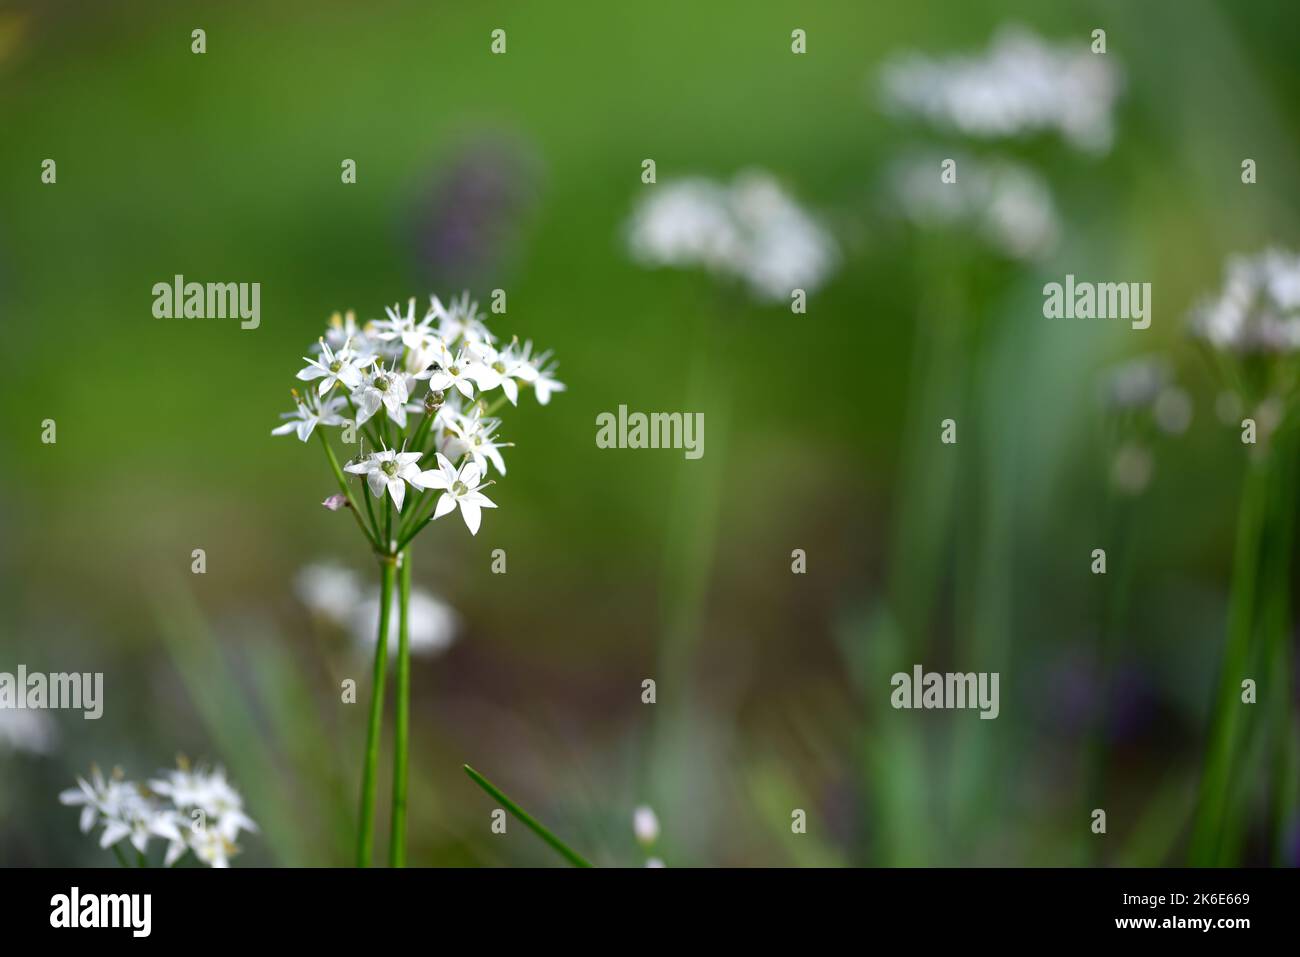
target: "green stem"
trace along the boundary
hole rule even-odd
[[[1212,866],[1220,860],[1226,821],[1225,817],[1231,784],[1231,769],[1236,748],[1240,709],[1239,691],[1244,669],[1250,657],[1251,639],[1256,623],[1255,608],[1261,545],[1268,507],[1269,461],[1250,464],[1245,481],[1239,515],[1228,631],[1208,745],[1190,848],[1190,863],[1194,866]]]
[[[406,862],[406,827],[410,701],[409,610],[411,583],[411,553],[409,549],[399,555],[399,653],[397,670],[396,713],[390,854],[390,867],[404,867]]]
[[[319,437],[339,486],[340,490],[344,495],[351,511],[363,533],[374,546],[378,548],[378,541],[375,532],[367,526],[359,510],[351,489],[323,430],[319,428],[316,433]]]
[[[570,848],[543,825],[532,817],[484,777],[468,765],[464,765],[464,770],[481,788],[502,804],[504,808],[542,839],[546,843],[575,867],[591,867],[591,863]]]
[[[381,560],[380,612],[374,662],[373,686],[361,794],[361,804],[357,843],[356,863],[357,867],[370,867],[374,839],[373,828],[376,791],[376,777],[384,700],[388,639],[395,572],[395,560],[384,556]]]
[[[118,844],[113,844],[111,848],[121,867],[129,867],[130,865]]]

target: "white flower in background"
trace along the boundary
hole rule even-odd
[[[418,587],[412,587],[408,608],[408,636],[410,653],[414,656],[433,656],[446,650],[452,644],[459,629],[459,618],[451,607],[428,591]],[[377,587],[353,609],[350,629],[357,647],[368,651],[373,649],[376,639],[376,626],[379,616],[380,591]],[[390,660],[395,661],[399,639],[399,595],[393,594],[390,612],[389,648]]]
[[[431,297],[431,312],[439,321],[438,334],[448,344],[460,339],[468,343],[477,342],[494,342],[495,340],[478,313],[477,303],[472,301],[467,291],[457,298],[450,301],[445,307],[436,295]]]
[[[399,372],[387,370],[382,362],[353,394],[353,400],[357,407],[357,425],[363,425],[382,407],[386,409],[389,416],[398,427],[404,428],[406,424],[406,403],[409,397],[409,391],[405,376]]]
[[[497,507],[480,490],[490,483],[480,484],[481,471],[477,463],[472,460],[465,462],[459,470],[443,453],[437,453],[438,469],[422,472],[413,484],[430,489],[440,489],[445,492],[438,500],[433,515],[434,519],[442,517],[459,507],[464,521],[471,534],[476,535],[481,523],[481,509]]]
[[[25,709],[0,708],[0,751],[9,750],[41,755],[53,753],[59,740],[55,724],[46,711]]]
[[[1094,55],[1087,43],[1050,44],[1023,27],[1011,25],[999,30],[986,53],[935,57],[917,53],[904,54],[888,62],[881,71],[881,83],[886,106],[895,112],[915,114],[935,125],[977,138],[1014,137],[1055,129],[1072,147],[1095,154],[1109,151],[1113,138],[1113,109],[1124,80],[1111,55]]]
[[[399,452],[385,449],[371,454],[359,461],[349,463],[343,468],[346,472],[364,475],[374,497],[382,497],[386,489],[397,508],[401,510],[404,500],[406,482],[420,488],[421,471],[416,464],[423,455],[417,452]]]
[[[637,840],[643,847],[648,849],[658,840],[660,829],[658,818],[652,808],[646,805],[641,805],[634,810],[633,819],[633,828]]]
[[[294,579],[294,590],[299,599],[309,610],[336,624],[347,622],[361,598],[362,591],[358,576],[351,570],[332,563],[312,563],[300,569]]]
[[[321,380],[318,390],[320,395],[324,395],[337,383],[342,383],[347,390],[354,390],[361,385],[363,378],[363,369],[375,361],[374,355],[359,357],[351,351],[351,339],[336,353],[323,337],[320,341],[321,359],[303,358],[309,365],[297,374],[297,378],[302,381]]]
[[[1102,379],[1100,390],[1103,405],[1114,410],[1125,410],[1150,407],[1169,383],[1171,375],[1168,363],[1161,357],[1143,357],[1129,360],[1107,371]]]
[[[959,179],[954,183],[942,183],[939,174],[944,156],[915,153],[893,164],[889,177],[891,191],[905,217],[922,228],[963,226],[971,229],[1005,255],[1020,260],[1044,257],[1055,248],[1062,231],[1049,186],[1028,167],[1008,161],[983,161],[968,157],[955,157]]]
[[[324,399],[318,394],[309,391],[305,397],[301,395],[295,390],[290,390],[298,406],[295,411],[281,414],[281,418],[288,421],[272,430],[271,435],[283,435],[296,432],[301,441],[306,442],[317,425],[342,425],[345,420],[340,413],[345,400],[340,396]]]
[[[663,860],[655,857],[652,857],[647,859],[644,867],[654,869],[665,868],[666,866]]]
[[[553,393],[565,391],[565,385],[553,377],[558,365],[552,363],[548,365],[548,361],[552,353],[548,351],[533,357],[531,356],[532,342],[527,340],[524,345],[522,355],[534,369],[536,374],[530,383],[536,391],[538,402],[543,405],[548,405]]]
[[[368,337],[365,332],[357,323],[355,313],[349,310],[346,315],[336,312],[329,318],[324,340],[334,351],[350,346],[360,355],[373,352],[369,344]],[[319,349],[319,343],[312,348]]]
[[[810,293],[827,279],[837,264],[838,252],[828,232],[781,188],[775,178],[763,171],[742,172],[728,185],[697,177],[658,185],[637,204],[627,229],[630,254],[638,263],[653,267],[701,268],[742,281],[759,301],[785,301],[796,287]]]
[[[146,787],[124,780],[119,771],[107,780],[93,767],[90,781],[78,777],[78,787],[59,794],[62,804],[82,807],[80,829],[86,834],[97,825],[103,826],[99,844],[106,849],[126,840],[141,854],[145,855],[154,836],[169,842],[162,862],[170,867],[189,849],[202,861],[221,868],[228,865],[229,855],[235,852],[234,841],[241,831],[257,831],[255,823],[245,814],[241,795],[226,780],[224,771],[189,770],[185,765],[167,773]]]
[[[386,342],[398,340],[405,349],[418,350],[424,346],[427,338],[433,334],[432,326],[433,314],[428,314],[418,323],[415,318],[415,298],[409,299],[406,313],[402,314],[397,306],[386,307],[387,320],[379,320],[374,325],[376,338]]]
[[[1219,295],[1203,302],[1193,312],[1192,331],[1217,348],[1238,353],[1288,352],[1300,347],[1300,255],[1286,251],[1273,249],[1251,256],[1237,255],[1228,260],[1224,285]]]

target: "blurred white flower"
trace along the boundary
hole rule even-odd
[[[660,858],[648,858],[645,865],[646,868],[666,868],[665,864]]]
[[[828,232],[780,187],[776,179],[764,171],[751,171],[739,173],[729,185],[699,177],[689,178],[650,187],[634,211],[626,231],[630,253],[637,262],[650,267],[701,268],[742,281],[758,301],[773,302],[787,300],[795,288],[810,292],[824,283],[838,263],[838,252]]]
[[[332,563],[314,563],[303,567],[296,575],[294,581],[294,590],[300,601],[311,611],[338,625],[343,625],[349,622],[362,596],[362,590],[358,576],[351,570]]]
[[[452,643],[459,629],[459,618],[451,607],[424,589],[412,587],[408,608],[408,627],[409,649],[412,656],[433,656],[446,650]],[[367,652],[374,648],[379,611],[380,595],[377,587],[372,594],[353,608],[350,618],[350,627],[357,646]],[[390,612],[389,647],[390,661],[395,660],[399,639],[399,596],[394,593]]]
[[[1100,389],[1103,405],[1114,410],[1125,410],[1148,407],[1156,400],[1171,378],[1168,362],[1159,357],[1142,357],[1126,361],[1108,370],[1103,377]]]
[[[89,781],[78,777],[78,787],[63,791],[58,798],[64,805],[81,806],[80,828],[84,833],[101,824],[100,847],[109,848],[126,839],[142,856],[155,836],[169,842],[162,862],[169,867],[189,849],[202,861],[216,867],[228,866],[228,857],[236,851],[234,840],[242,830],[257,831],[255,823],[244,813],[242,798],[228,782],[223,771],[190,770],[183,765],[145,787],[123,779],[120,770],[107,779],[94,767]]]
[[[1184,433],[1191,424],[1193,413],[1192,399],[1186,391],[1180,388],[1172,386],[1162,390],[1154,402],[1153,415],[1157,426],[1167,434],[1176,435]]]
[[[890,175],[890,188],[905,218],[924,228],[963,226],[971,229],[1008,257],[1022,260],[1040,258],[1054,250],[1062,230],[1050,189],[1042,179],[1028,167],[1005,160],[982,161],[969,157],[956,157],[958,180],[949,184],[940,180],[941,162],[947,157],[916,153],[893,164]]]
[[[58,737],[54,722],[46,712],[40,710],[5,708],[0,708],[0,750],[11,750],[43,755],[52,753],[57,745]]]
[[[633,819],[633,828],[637,841],[647,849],[657,841],[660,832],[659,821],[653,809],[647,805],[641,805],[634,810]]]
[[[1217,348],[1240,353],[1290,352],[1300,346],[1300,256],[1287,251],[1273,249],[1251,256],[1237,255],[1228,260],[1224,285],[1218,296],[1204,301],[1192,312],[1192,331]]]
[[[1112,460],[1111,475],[1112,484],[1119,492],[1130,495],[1137,495],[1146,489],[1150,482],[1154,467],[1153,458],[1150,452],[1145,446],[1131,442],[1120,447]]]
[[[1092,153],[1105,153],[1113,141],[1113,108],[1124,81],[1112,55],[1093,54],[1086,43],[1050,44],[1023,27],[1008,24],[995,35],[986,53],[933,57],[913,52],[894,58],[882,68],[881,83],[886,107],[896,112],[916,114],[932,124],[970,136],[985,138],[1020,136],[1053,129],[1075,148]]]

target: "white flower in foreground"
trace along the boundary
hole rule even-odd
[[[372,373],[353,394],[353,400],[357,406],[357,425],[363,425],[382,407],[386,409],[390,418],[398,427],[406,428],[406,403],[410,395],[405,376],[398,372],[387,370],[381,362]]]
[[[481,509],[497,507],[481,491],[487,484],[480,484],[481,470],[477,463],[472,460],[465,462],[459,471],[449,459],[441,453],[437,453],[438,470],[423,471],[413,483],[418,487],[444,490],[435,507],[433,519],[440,518],[459,507],[466,525],[472,534],[476,535],[481,523]]]
[[[648,848],[657,841],[660,831],[659,821],[653,809],[646,805],[641,805],[636,808],[633,815],[633,822],[634,832],[637,840],[643,847]]]
[[[1300,254],[1274,249],[1252,256],[1234,256],[1228,260],[1225,283],[1219,295],[1204,302],[1193,311],[1192,330],[1217,348],[1240,353],[1288,352],[1300,348]]]
[[[838,253],[828,232],[780,187],[775,178],[765,172],[752,171],[739,174],[727,185],[696,177],[659,185],[637,204],[628,227],[628,247],[634,259],[646,266],[699,267],[742,281],[757,300],[768,302],[787,300],[795,288],[810,292],[826,281],[838,262]]]
[[[506,475],[506,467],[499,450],[513,444],[498,442],[493,434],[500,423],[499,419],[481,417],[476,410],[474,414],[463,416],[448,424],[447,428],[451,435],[444,450],[451,459],[458,459],[467,454],[478,465],[481,473],[486,475],[488,462],[502,475]]]
[[[446,392],[453,387],[467,399],[473,399],[475,381],[480,373],[481,369],[464,350],[444,365],[429,369],[417,375],[417,379],[427,378],[431,391]]]
[[[450,606],[422,588],[412,587],[408,609],[408,646],[412,656],[433,656],[446,650],[452,644],[459,629],[459,618]],[[350,631],[358,648],[373,650],[376,639],[376,623],[379,617],[380,590],[376,588],[353,609]],[[390,610],[389,651],[391,661],[396,661],[399,640],[398,619],[400,602],[398,594],[394,593]]]
[[[281,418],[289,420],[272,430],[271,435],[283,435],[296,432],[301,441],[306,442],[317,425],[341,425],[345,421],[340,412],[344,400],[340,395],[325,400],[317,394],[309,391],[305,398],[295,390],[290,390],[298,406],[294,412],[280,414]]]
[[[1122,74],[1109,55],[1094,55],[1086,43],[1049,44],[1022,27],[1008,25],[995,36],[987,53],[934,58],[917,53],[908,53],[885,64],[881,77],[885,106],[897,112],[915,114],[934,124],[968,135],[985,138],[1019,136],[1045,130],[1056,130],[1073,147],[1090,152],[1105,153],[1113,140],[1112,109],[1122,87]]]
[[[1020,260],[1040,258],[1054,250],[1062,231],[1052,194],[1045,181],[1027,167],[1008,161],[983,161],[970,157],[957,157],[958,183],[943,183],[938,176],[944,156],[915,153],[893,164],[889,179],[891,192],[906,219],[924,228],[966,226],[1005,255]]]
[[[348,463],[344,471],[365,476],[368,485],[374,497],[382,497],[386,489],[399,511],[403,506],[406,482],[421,488],[419,481],[423,475],[416,464],[423,454],[415,452],[399,452],[385,449],[371,454],[360,461]]]
[[[304,357],[308,365],[296,375],[300,381],[321,380],[318,389],[319,394],[324,395],[337,383],[342,383],[347,390],[355,390],[361,385],[363,378],[363,369],[375,361],[374,355],[359,357],[351,351],[351,339],[346,343],[343,348],[335,352],[323,337],[320,341],[321,356],[320,360]]]
[[[0,708],[0,751],[7,749],[41,755],[53,753],[58,740],[56,728],[48,713],[40,710]]]
[[[484,392],[500,387],[511,405],[517,405],[519,386],[521,382],[526,384],[535,381],[539,371],[517,350],[517,340],[498,352],[490,343],[478,343],[473,347],[478,363],[476,371],[476,382]]]

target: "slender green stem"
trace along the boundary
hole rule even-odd
[[[340,488],[348,503],[349,509],[355,518],[363,533],[374,546],[379,547],[376,532],[369,528],[362,517],[348,482],[326,437],[323,429],[319,429],[315,432],[319,437]]]
[[[482,789],[502,804],[504,808],[531,830],[572,865],[578,867],[591,867],[591,863],[570,848],[543,825],[532,817],[484,777],[468,765],[464,765],[464,770]]]
[[[385,522],[384,539],[382,549],[385,553],[394,554],[399,550],[392,548],[393,540],[393,514],[394,510],[393,501],[391,495],[385,493],[384,497],[385,505]]]
[[[410,701],[409,610],[411,583],[411,553],[408,548],[399,555],[399,643],[396,698],[396,716],[390,852],[390,867],[404,867],[406,862],[406,827]]]
[[[380,612],[374,662],[372,696],[361,792],[356,861],[357,867],[368,867],[371,863],[374,839],[374,813],[377,783],[376,779],[384,700],[388,641],[395,570],[395,560],[384,556],[381,560]]]
[[[1239,514],[1228,632],[1219,682],[1190,848],[1190,863],[1194,866],[1212,866],[1220,860],[1223,841],[1240,710],[1239,684],[1251,651],[1251,637],[1256,625],[1256,594],[1259,582],[1260,553],[1268,506],[1269,462],[1251,464],[1246,477]]]
[[[128,862],[119,845],[115,843],[111,847],[111,848],[121,867],[127,867],[131,866]]]

